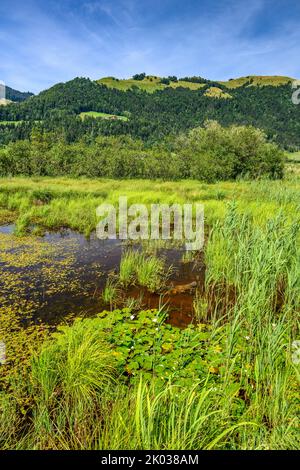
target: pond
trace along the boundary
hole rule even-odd
[[[99,240],[94,233],[88,238],[72,230],[64,229],[57,232],[48,232],[42,237],[27,236],[22,238],[14,236],[14,225],[0,226],[0,308],[10,310],[19,315],[24,323],[28,320],[53,325],[66,321],[71,317],[92,316],[110,307],[104,304],[101,294],[105,286],[107,278],[112,273],[118,274],[122,254],[130,245],[119,240]],[[140,299],[142,308],[157,308],[164,304],[169,316],[168,321],[175,326],[184,327],[193,320],[193,300],[196,288],[202,289],[204,281],[204,266],[201,253],[192,260],[184,258],[184,247],[153,247],[136,244],[129,247],[135,250],[145,250],[146,256],[149,251],[154,249],[157,256],[164,257],[167,268],[172,267],[164,292],[150,292],[145,288],[135,285],[122,292],[122,298]]]

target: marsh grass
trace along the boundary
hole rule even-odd
[[[11,448],[12,445],[17,445],[16,441],[16,436],[20,435],[20,429],[22,429],[22,420],[18,412],[18,405],[14,397],[1,392],[0,395],[0,449],[6,450]]]
[[[142,257],[141,252],[131,250],[127,250],[122,256],[120,263],[119,277],[120,283],[126,287],[135,281],[136,270],[138,265],[141,263]]]
[[[164,281],[164,277],[166,274],[165,261],[161,258],[153,256],[145,257],[143,255],[136,269],[137,282],[142,286],[146,287],[151,291],[156,291],[163,287]]]
[[[233,431],[242,426],[251,426],[253,423],[239,423],[232,427],[226,423],[218,428],[220,410],[218,409],[213,390],[203,384],[196,384],[189,390],[176,387],[169,385],[162,391],[158,393],[150,386],[141,381],[112,408],[111,422],[106,424],[99,443],[102,449],[112,448],[117,449],[167,449],[171,450],[194,449],[204,449],[217,448],[220,442],[224,443]],[[129,411],[125,414],[121,413],[124,408]]]
[[[197,257],[197,252],[196,252],[189,250],[185,250],[183,254],[181,260],[181,262],[185,264],[186,263],[192,263],[195,259],[196,255]]]
[[[22,215],[17,219],[17,222],[15,226],[15,234],[18,236],[20,236],[28,234],[30,230],[30,224],[31,220],[29,214],[26,214],[26,213]]]
[[[123,303],[123,306],[131,311],[136,311],[141,310],[141,309],[143,305],[143,294],[141,293],[137,298],[133,297],[126,297]]]
[[[228,359],[224,371],[224,382],[229,386],[229,372],[235,359],[234,351],[242,334],[248,340],[242,352],[246,371],[250,364],[254,365],[253,387],[255,387],[255,398],[249,409],[249,415],[255,416],[270,429],[267,446],[278,446],[278,440],[280,435],[286,447],[296,447],[295,427],[297,420],[292,396],[297,378],[294,371],[289,351],[291,342],[299,333],[299,324],[296,312],[299,311],[299,220],[289,223],[282,213],[266,222],[265,227],[257,227],[252,219],[247,216],[238,214],[236,205],[232,204],[223,223],[216,225],[206,248],[207,275],[206,280],[207,287],[217,282],[225,286],[225,296],[230,297],[230,286],[235,285],[237,293],[234,304],[226,314]],[[262,426],[256,435],[256,443],[266,440],[266,428]],[[241,389],[248,389],[244,374],[241,370]],[[215,316],[219,321],[224,321],[219,310]],[[218,310],[217,302],[214,307]]]
[[[92,403],[96,395],[105,390],[110,384],[114,382],[115,374],[113,358],[109,347],[98,334],[97,331],[89,330],[86,334],[84,323],[80,321],[75,322],[72,328],[64,327],[60,327],[60,332],[55,334],[56,342],[50,342],[43,350],[39,357],[33,361],[32,370],[33,381],[36,386],[36,392],[44,403],[50,403],[59,390],[63,397],[65,403],[71,403],[75,401],[80,401],[87,405]]]
[[[299,264],[297,260],[299,256],[299,220],[294,220],[290,225],[281,213],[276,218],[269,220],[264,227],[257,227],[248,215],[239,215],[235,203],[229,209],[223,225],[216,225],[206,248],[206,262],[207,266],[206,285],[216,282],[222,283],[226,286],[235,286],[239,294],[238,301],[238,308],[250,308],[251,313],[262,311],[274,315],[276,308],[290,308],[296,300],[295,295],[295,287],[299,278]],[[281,289],[281,296],[281,307],[278,303]]]
[[[289,174],[284,181],[256,181],[222,182],[210,185],[202,184],[197,181],[182,181],[178,182],[137,180],[132,181],[126,180],[119,181],[106,179],[94,180],[83,178],[76,179],[64,178],[21,178],[0,179],[0,211],[5,210],[14,213],[15,220],[26,215],[29,225],[37,224],[48,229],[55,229],[65,226],[88,235],[95,230],[98,221],[94,210],[105,201],[117,205],[119,196],[127,195],[129,204],[138,202],[145,204],[149,208],[151,204],[158,203],[173,204],[174,202],[180,204],[200,202],[205,203],[205,216],[206,224],[210,226],[225,218],[227,203],[237,199],[238,211],[252,215],[256,225],[260,225],[277,214],[279,205],[285,210],[286,217],[291,221],[300,206],[300,200],[298,188],[299,178]],[[41,205],[35,205],[33,201],[41,201]]]
[[[20,437],[17,445],[19,449],[78,450],[122,450],[157,449],[182,450],[187,449],[202,450],[217,449],[226,446],[239,429],[250,429],[256,426],[255,422],[248,421],[232,424],[224,419],[220,426],[220,418],[222,411],[218,405],[214,390],[197,383],[190,390],[168,385],[159,393],[150,385],[141,381],[129,389],[119,386],[115,391],[113,401],[106,401],[102,408],[95,408],[92,413],[81,404],[71,408],[57,401],[55,409],[50,412],[48,405],[39,405],[34,413],[31,427],[28,433]],[[14,435],[5,436],[7,445],[11,448]]]
[[[127,250],[123,255],[121,259],[120,266],[119,279],[121,284],[127,287],[131,284],[137,283],[141,286],[146,287],[151,291],[156,291],[162,288],[168,275],[169,270],[166,269],[164,259],[153,255],[146,255],[138,251],[131,250]]]
[[[194,317],[197,323],[202,323],[208,321],[209,319],[208,304],[206,299],[200,294],[198,290],[197,289],[193,302]]]
[[[92,429],[85,426],[98,410],[105,406],[105,400],[112,395],[117,373],[115,366],[115,360],[110,346],[106,343],[104,338],[99,336],[97,330],[86,329],[83,322],[75,322],[72,328],[62,328],[56,336],[56,340],[46,345],[39,356],[34,359],[32,365],[32,392],[36,405],[34,413],[32,433],[36,436],[38,447],[47,448],[52,448],[56,440],[56,434],[72,433],[77,434],[78,438],[86,439],[88,433],[92,433]]]
[[[111,309],[117,305],[119,299],[121,294],[120,289],[117,284],[116,279],[113,278],[115,277],[108,277],[105,287],[101,295],[102,300],[105,304],[109,304]]]

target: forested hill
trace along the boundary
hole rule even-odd
[[[24,101],[30,97],[33,96],[33,93],[27,92],[21,92],[6,86],[6,99],[15,102],[20,102]]]
[[[300,148],[300,107],[292,103],[292,93],[291,80],[286,77],[267,77],[267,81],[260,77],[248,77],[227,82],[214,82],[196,77],[179,80],[173,77],[162,79],[137,76],[130,87],[115,85],[116,79],[106,79],[95,82],[85,78],[77,78],[66,83],[60,83],[49,89],[20,103],[0,107],[0,143],[4,144],[10,141],[27,138],[33,129],[37,127],[48,132],[62,133],[68,142],[79,140],[83,137],[92,139],[99,135],[113,135],[128,134],[152,143],[171,134],[175,134],[201,125],[208,119],[216,120],[223,125],[236,124],[251,124],[264,130],[269,138],[292,150]]]

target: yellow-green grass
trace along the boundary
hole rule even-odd
[[[294,79],[289,77],[283,76],[249,76],[245,77],[242,77],[225,81],[219,81],[219,83],[226,86],[226,87],[231,89],[240,87],[246,84],[251,80],[251,84],[247,86],[279,86],[291,83]]]
[[[120,264],[120,270],[119,277],[121,284],[127,286],[131,283],[137,282],[140,286],[146,287],[151,291],[157,291],[163,284],[163,278],[166,277],[164,260],[152,255],[145,256],[145,254],[135,251],[128,251],[123,254]]]
[[[126,121],[129,119],[125,116],[115,115],[101,112],[89,111],[88,112],[84,112],[80,113],[80,117],[83,121],[87,117],[99,119],[98,118],[102,119],[113,120],[119,120]]]
[[[226,92],[225,92],[221,89],[217,87],[209,87],[204,94],[206,96],[211,98],[224,99],[231,99],[232,97],[233,96]]]
[[[5,121],[0,121],[0,125],[13,125],[17,126],[30,121],[18,120],[13,120],[9,121],[7,120],[3,120]],[[43,121],[39,120],[35,120],[34,123],[40,123]]]
[[[134,80],[133,78],[125,79],[119,79],[112,77],[105,77],[97,80],[98,83],[103,84],[111,88],[114,88],[125,91],[135,86],[150,93],[170,87],[174,88],[181,87],[188,88],[192,90],[196,90],[204,87],[206,85],[202,83],[196,83],[185,81],[172,82],[168,85],[160,83],[162,77],[154,76],[148,76],[141,80]],[[233,79],[226,81],[218,81],[220,84],[225,86],[230,89],[238,88],[246,84],[251,80],[251,84],[247,86],[278,86],[287,84],[292,82],[295,79],[285,76],[250,76],[246,77],[242,77]]]
[[[276,215],[280,209],[284,208],[289,218],[293,220],[300,202],[299,175],[292,174],[282,181],[256,181],[222,182],[214,184],[207,184],[197,181],[187,180],[175,182],[146,180],[117,180],[105,179],[93,180],[85,178],[80,179],[60,178],[6,178],[0,179],[0,214],[5,214],[4,220],[8,213],[10,221],[13,213],[18,226],[22,230],[33,223],[49,228],[58,228],[64,225],[87,234],[95,229],[97,222],[95,208],[104,202],[108,202],[118,206],[119,196],[127,196],[128,204],[137,203],[143,203],[149,206],[155,203],[178,204],[191,203],[204,203],[206,223],[210,226],[216,221],[224,218],[227,206],[230,201],[237,200],[238,211],[250,214],[258,225],[264,222],[268,219]]]
[[[168,85],[160,83],[161,78],[156,76],[147,76],[144,80],[124,79],[117,79],[113,77],[105,77],[98,80],[97,79],[97,83],[106,85],[111,88],[114,88],[125,91],[135,86],[147,92],[152,93],[158,90],[162,90],[169,87],[176,88],[181,87],[188,88],[192,90],[200,89],[206,85],[202,84],[189,82],[184,81],[172,82]]]
[[[288,161],[291,162],[297,163],[300,162],[300,151],[295,151],[297,152],[286,152],[286,156]]]
[[[0,99],[0,106],[5,106],[11,103],[12,103],[12,101],[4,98]]]
[[[0,121],[0,125],[13,125],[17,126],[23,123],[25,121],[19,120],[21,121]]]

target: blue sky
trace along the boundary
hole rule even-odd
[[[163,76],[168,75],[186,76],[197,75],[216,80],[255,74],[261,75],[276,74],[300,78],[300,0],[122,0],[0,0],[0,42],[1,46],[0,79],[8,85],[23,91],[37,92],[61,81],[66,81],[77,76],[85,76],[95,79],[105,76],[128,77],[135,73],[142,72]]]

